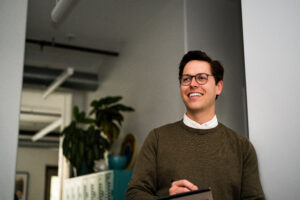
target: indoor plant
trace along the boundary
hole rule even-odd
[[[129,112],[134,111],[134,109],[128,106],[118,103],[122,98],[121,96],[116,96],[110,97],[111,96],[97,100],[94,100],[91,104],[92,109],[90,113],[90,115],[95,114],[95,122],[96,126],[102,129],[109,142],[111,146],[111,151],[113,151],[113,145],[117,139],[120,133],[120,128],[124,119],[124,118],[121,112]]]
[[[100,159],[104,159],[105,152],[110,150],[119,135],[122,122],[124,118],[121,112],[128,111],[133,111],[133,108],[117,103],[123,98],[120,96],[111,97],[107,97],[92,101],[90,105],[92,109],[88,117],[84,112],[80,112],[76,105],[73,109],[73,119],[69,126],[65,127],[62,132],[63,140],[63,154],[70,162],[73,167],[75,167],[77,175],[89,173],[93,172],[94,162]]]

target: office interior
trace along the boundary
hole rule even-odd
[[[0,169],[0,199],[13,199],[15,171],[31,171],[28,191],[29,199],[43,199],[45,194],[45,166],[58,166],[59,148],[17,147],[20,143],[19,136],[21,122],[22,93],[33,95],[38,91],[44,92],[45,88],[23,83],[24,66],[33,66],[53,68],[64,70],[71,65],[75,71],[97,74],[99,79],[97,89],[93,92],[74,89],[59,89],[57,94],[66,93],[72,97],[72,103],[67,106],[79,105],[81,109],[87,110],[89,104],[93,99],[109,95],[122,95],[126,104],[133,105],[136,111],[126,117],[116,149],[127,132],[134,133],[140,146],[150,130],[161,125],[181,119],[184,112],[184,106],[181,102],[177,77],[178,64],[183,54],[188,50],[203,49],[211,56],[221,61],[225,67],[224,90],[217,102],[217,116],[220,121],[249,138],[256,148],[259,161],[261,178],[264,190],[268,199],[298,199],[300,195],[298,188],[300,178],[297,172],[300,166],[299,150],[299,127],[297,123],[297,114],[300,110],[297,104],[300,94],[296,76],[300,72],[297,66],[299,47],[299,15],[297,11],[300,7],[300,3],[292,0],[275,2],[268,0],[259,1],[217,0],[212,1],[180,0],[151,1],[147,0],[110,1],[106,0],[84,2],[79,0],[59,24],[52,24],[50,17],[50,13],[56,1],[44,3],[34,0],[15,2],[5,0],[1,2],[0,22],[5,28],[0,31],[1,45],[1,71],[0,76],[2,97],[1,112],[0,155],[2,162]],[[81,52],[37,45],[26,41],[26,39],[45,40],[55,43],[62,43],[113,52],[117,52],[118,56]],[[30,124],[37,131],[46,124]],[[32,168],[29,163],[35,163]],[[34,179],[41,176],[44,179]],[[28,102],[35,103],[29,98]]]

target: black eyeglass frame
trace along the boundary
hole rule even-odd
[[[209,75],[210,76],[216,77],[214,75],[205,73],[199,73],[195,75],[184,74],[180,76],[180,84],[185,86],[189,86],[191,83],[193,78],[195,78],[195,80],[199,85],[203,85],[207,83]],[[200,75],[200,76],[202,75],[206,75],[206,78],[204,80],[206,81],[203,83],[199,83],[196,77]],[[187,84],[184,84],[183,81],[182,82],[184,76],[188,77],[190,80]]]

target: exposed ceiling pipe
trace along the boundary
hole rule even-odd
[[[57,0],[56,3],[55,7],[54,8],[51,13],[51,18],[53,22],[58,23],[59,23],[60,20],[64,17],[71,6],[73,1],[74,0]]]
[[[19,139],[18,144],[19,147],[23,147],[36,148],[55,149],[58,149],[59,147],[59,142],[57,141],[50,141],[46,140],[45,142],[45,140],[41,141],[40,140],[36,142],[32,142],[31,139]]]
[[[89,53],[93,53],[106,55],[111,56],[119,56],[119,53],[114,51],[110,51],[97,49],[84,47],[71,45],[61,43],[53,42],[42,40],[36,40],[27,38],[26,41],[28,43],[39,45],[40,45],[41,48],[45,47],[43,46],[47,46],[51,47],[67,49],[72,50],[81,51]]]
[[[47,86],[48,87],[58,76],[64,72],[64,70],[62,69],[58,69],[43,67],[39,67],[27,65],[25,65],[24,68],[23,79],[23,83],[26,84],[43,86]],[[75,71],[74,74],[64,81],[61,85],[61,87],[78,90],[87,91],[94,91],[98,89],[99,83],[98,74],[93,73],[81,72]]]
[[[43,112],[28,110],[30,111],[25,110],[21,110],[20,113],[20,114],[31,115],[44,116],[57,117],[61,117],[61,114],[55,113],[51,113]]]
[[[58,76],[54,82],[49,86],[43,95],[43,97],[45,100],[48,95],[49,95],[57,88],[69,77],[74,74],[74,69],[72,68],[67,68],[62,74]]]
[[[57,149],[59,146],[59,139],[58,135],[57,137],[48,136],[44,137],[37,141],[33,142],[31,138],[31,136],[26,135],[22,135],[20,132],[19,137],[18,146],[21,147],[39,148],[46,148]]]

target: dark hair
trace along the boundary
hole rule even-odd
[[[205,61],[209,63],[211,67],[211,70],[212,74],[215,78],[216,85],[219,81],[223,80],[224,73],[224,69],[220,62],[216,60],[212,60],[205,52],[201,51],[197,50],[199,51],[190,51],[184,55],[180,63],[179,68],[179,80],[180,80],[185,66],[189,61],[196,60]]]

